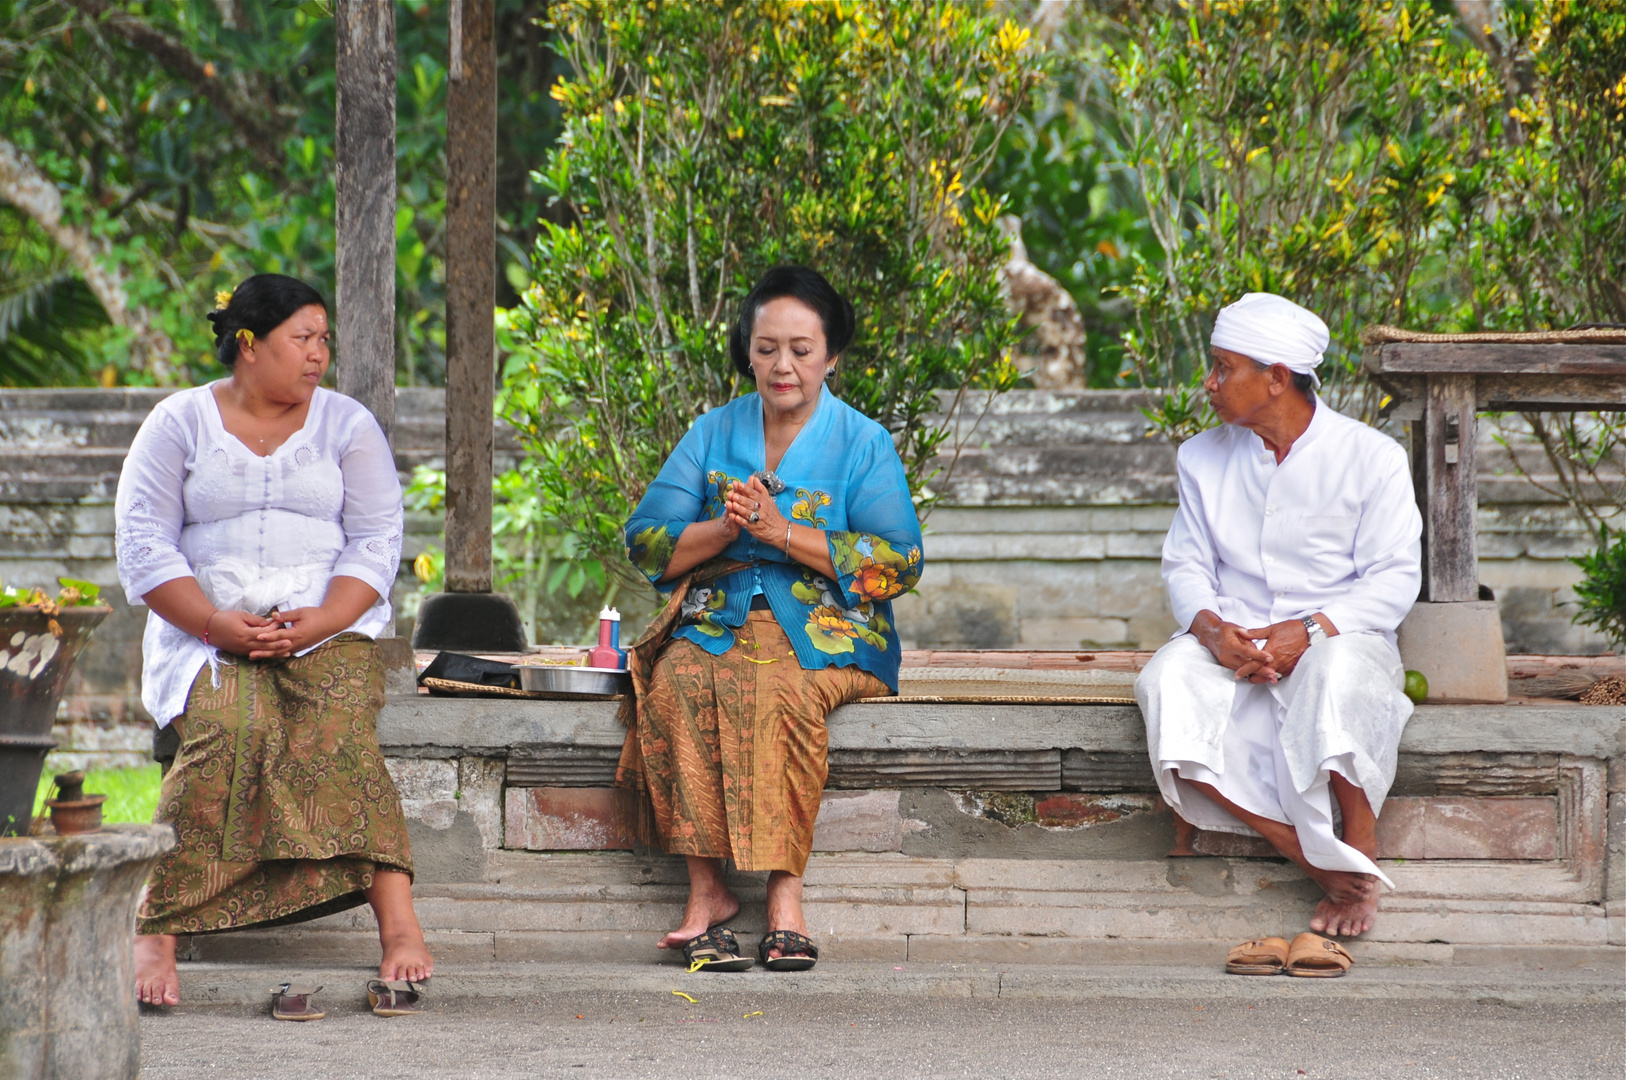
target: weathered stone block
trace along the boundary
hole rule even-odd
[[[169,826],[122,825],[94,833],[65,837],[0,839],[0,1075],[10,1080],[54,1080],[71,1077],[134,1080],[140,1070],[140,1047],[133,973],[134,917],[138,898],[152,864],[175,844]]]
[[[401,797],[403,811],[409,821],[418,821],[434,829],[446,829],[451,827],[459,809],[456,794],[458,787],[458,772],[456,760],[387,758],[386,765]]]
[[[1398,628],[1398,645],[1405,668],[1422,672],[1429,682],[1429,702],[1500,703],[1507,698],[1506,657],[1498,608],[1493,600],[1446,603],[1418,602]]]
[[[940,589],[924,584],[918,590],[919,602],[913,605],[905,631],[920,649],[946,646],[980,648],[1009,648],[1018,641],[1018,627],[1015,610],[1018,590],[1014,588],[965,585],[956,582],[952,588]]]
[[[538,851],[553,850],[630,850],[635,840],[618,828],[613,810],[614,788],[508,788],[505,799],[505,847]]]
[[[1024,618],[1021,627],[1021,645],[1037,649],[1127,648],[1139,643],[1129,641],[1127,620],[1110,618]]]
[[[1385,804],[1377,825],[1379,853],[1381,858],[1444,859],[1549,860],[1559,858],[1557,803],[1554,797],[1460,798],[1391,798]]]
[[[501,758],[467,757],[457,760],[460,809],[471,817],[480,834],[482,846],[487,849],[497,849],[503,845],[502,819],[503,815],[503,783],[505,764]]]
[[[1626,901],[1626,793],[1609,795],[1607,831],[1605,890],[1606,900],[1613,902]]]
[[[1198,855],[1203,856],[1231,858],[1237,857],[1250,858],[1277,858],[1281,857],[1269,842],[1258,836],[1197,829],[1191,843],[1192,850]]]
[[[1037,824],[1047,827],[1080,828],[1120,821],[1132,813],[1146,813],[1155,810],[1156,802],[1151,796],[1097,795],[1064,792],[1057,792],[1034,799],[1034,812]]]
[[[815,827],[812,846],[816,851],[900,851],[905,824],[899,809],[900,791],[889,791],[829,791],[824,793]]]

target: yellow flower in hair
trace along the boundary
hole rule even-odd
[[[255,336],[251,329],[243,328],[237,332],[237,337],[240,345],[250,347],[254,346]]]
[[[215,310],[223,310],[228,306],[233,296],[233,291],[227,290],[217,291],[215,298],[216,304]]]

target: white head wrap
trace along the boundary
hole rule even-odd
[[[1281,296],[1269,293],[1248,293],[1218,313],[1210,345],[1243,354],[1264,365],[1284,365],[1296,373],[1309,374],[1318,387],[1321,381],[1315,372],[1330,341],[1329,329],[1320,318],[1305,308]]]

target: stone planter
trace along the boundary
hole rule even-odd
[[[138,1014],[133,982],[134,914],[141,890],[152,864],[175,844],[173,832],[168,825],[120,825],[77,836],[0,838],[0,1075],[10,1080],[134,1080],[140,1068]]]
[[[66,608],[49,617],[37,607],[0,608],[0,836],[25,835],[46,753],[56,745],[51,732],[59,704],[75,662],[97,625],[111,612],[107,607]]]

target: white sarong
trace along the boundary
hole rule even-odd
[[[1372,874],[1392,889],[1394,884],[1370,858],[1336,837],[1329,777],[1335,771],[1364,791],[1375,815],[1380,812],[1396,772],[1399,739],[1414,706],[1403,694],[1404,672],[1396,648],[1379,633],[1339,634],[1309,648],[1291,675],[1274,685],[1238,681],[1190,634],[1179,635],[1158,651],[1136,681],[1136,695],[1146,723],[1149,751],[1162,796],[1183,820],[1204,829],[1249,835],[1254,831],[1181,779],[1211,784],[1230,802],[1262,817],[1294,826],[1308,862],[1321,869]]]

